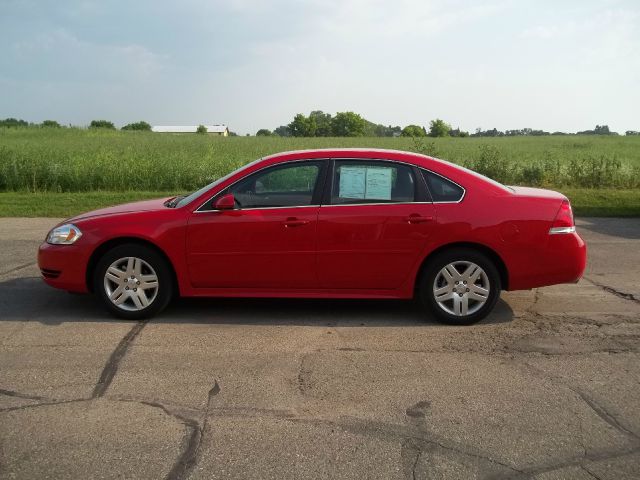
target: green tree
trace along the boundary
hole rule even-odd
[[[196,130],[196,133],[199,134],[205,134],[207,133],[207,129],[206,126],[202,125],[199,125]]]
[[[44,120],[40,125],[41,127],[50,128],[61,128],[61,126],[57,121],[53,120]]]
[[[416,125],[409,125],[402,129],[401,136],[410,137],[426,137],[426,133],[424,128],[420,126]]]
[[[434,137],[445,137],[449,135],[449,131],[451,130],[451,126],[442,120],[440,119],[435,119],[430,122],[429,136]]]
[[[469,132],[460,130],[460,128],[455,128],[457,129],[452,129],[449,131],[449,135],[452,137],[469,137]]]
[[[115,127],[113,123],[109,121],[105,120],[92,120],[90,124],[89,128],[98,129],[98,128],[115,130]]]
[[[121,128],[123,129],[121,130],[130,131],[151,131],[151,125],[148,123],[144,121],[138,121],[140,122],[130,123]]]
[[[283,137],[288,137],[292,136],[291,132],[288,126],[287,125],[283,125],[276,128],[273,133],[278,136]]]
[[[323,112],[319,110],[317,111],[312,111],[308,117],[310,122],[315,125],[315,132],[314,136],[321,137],[328,137],[332,135],[332,118],[331,114]]]
[[[271,136],[273,135],[271,131],[267,129],[259,129],[256,134],[256,136]]]
[[[0,127],[28,127],[29,123],[27,121],[19,119],[13,118],[7,118],[3,120],[0,120]]]
[[[366,120],[359,115],[353,112],[338,112],[332,120],[331,124],[332,130],[332,135],[343,137],[353,137],[364,136],[366,124]]]
[[[315,136],[316,131],[316,127],[315,118],[306,117],[304,114],[296,114],[292,122],[288,126],[289,132],[290,130],[292,136],[297,137],[311,137]]]

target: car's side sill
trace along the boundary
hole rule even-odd
[[[182,297],[227,297],[260,298],[332,298],[337,299],[341,298],[348,299],[407,299],[412,298],[410,293],[400,290],[363,290],[331,289],[299,289],[295,290],[277,289],[258,289],[236,288],[191,288],[186,291],[180,293]]]

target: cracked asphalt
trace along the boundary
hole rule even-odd
[[[411,302],[394,302],[212,299],[175,301],[159,318],[146,322],[122,322],[109,317],[92,297],[71,295],[43,285],[34,262],[36,249],[55,219],[0,219],[0,478],[167,479],[259,478],[504,479],[638,479],[640,470],[640,219],[579,219],[578,228],[589,246],[589,267],[581,283],[503,294],[493,315],[471,328],[436,325]]]

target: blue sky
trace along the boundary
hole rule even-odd
[[[574,131],[605,123],[616,131],[640,130],[640,2],[636,0],[533,1],[327,0],[292,1],[276,0],[88,1],[0,0],[0,117],[17,117],[36,122],[51,118],[66,124],[87,125],[91,119],[106,118],[119,125],[143,119],[153,124],[196,124],[225,123],[242,135],[288,123],[294,114],[318,109],[330,112],[353,110],[374,122],[402,126],[413,123],[425,125],[436,116],[466,130],[522,128]]]

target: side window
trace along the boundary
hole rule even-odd
[[[457,202],[461,200],[464,195],[464,189],[451,181],[445,178],[425,170],[421,170],[423,176],[430,192],[433,202]]]
[[[289,165],[272,167],[264,171],[255,173],[233,185],[228,189],[228,193],[233,193],[238,207],[243,208],[301,206],[311,205],[319,175],[321,162],[305,162]]]
[[[331,204],[395,203],[415,202],[416,190],[416,184],[412,168],[406,165],[382,161],[361,161],[337,160],[335,164],[332,186]]]

